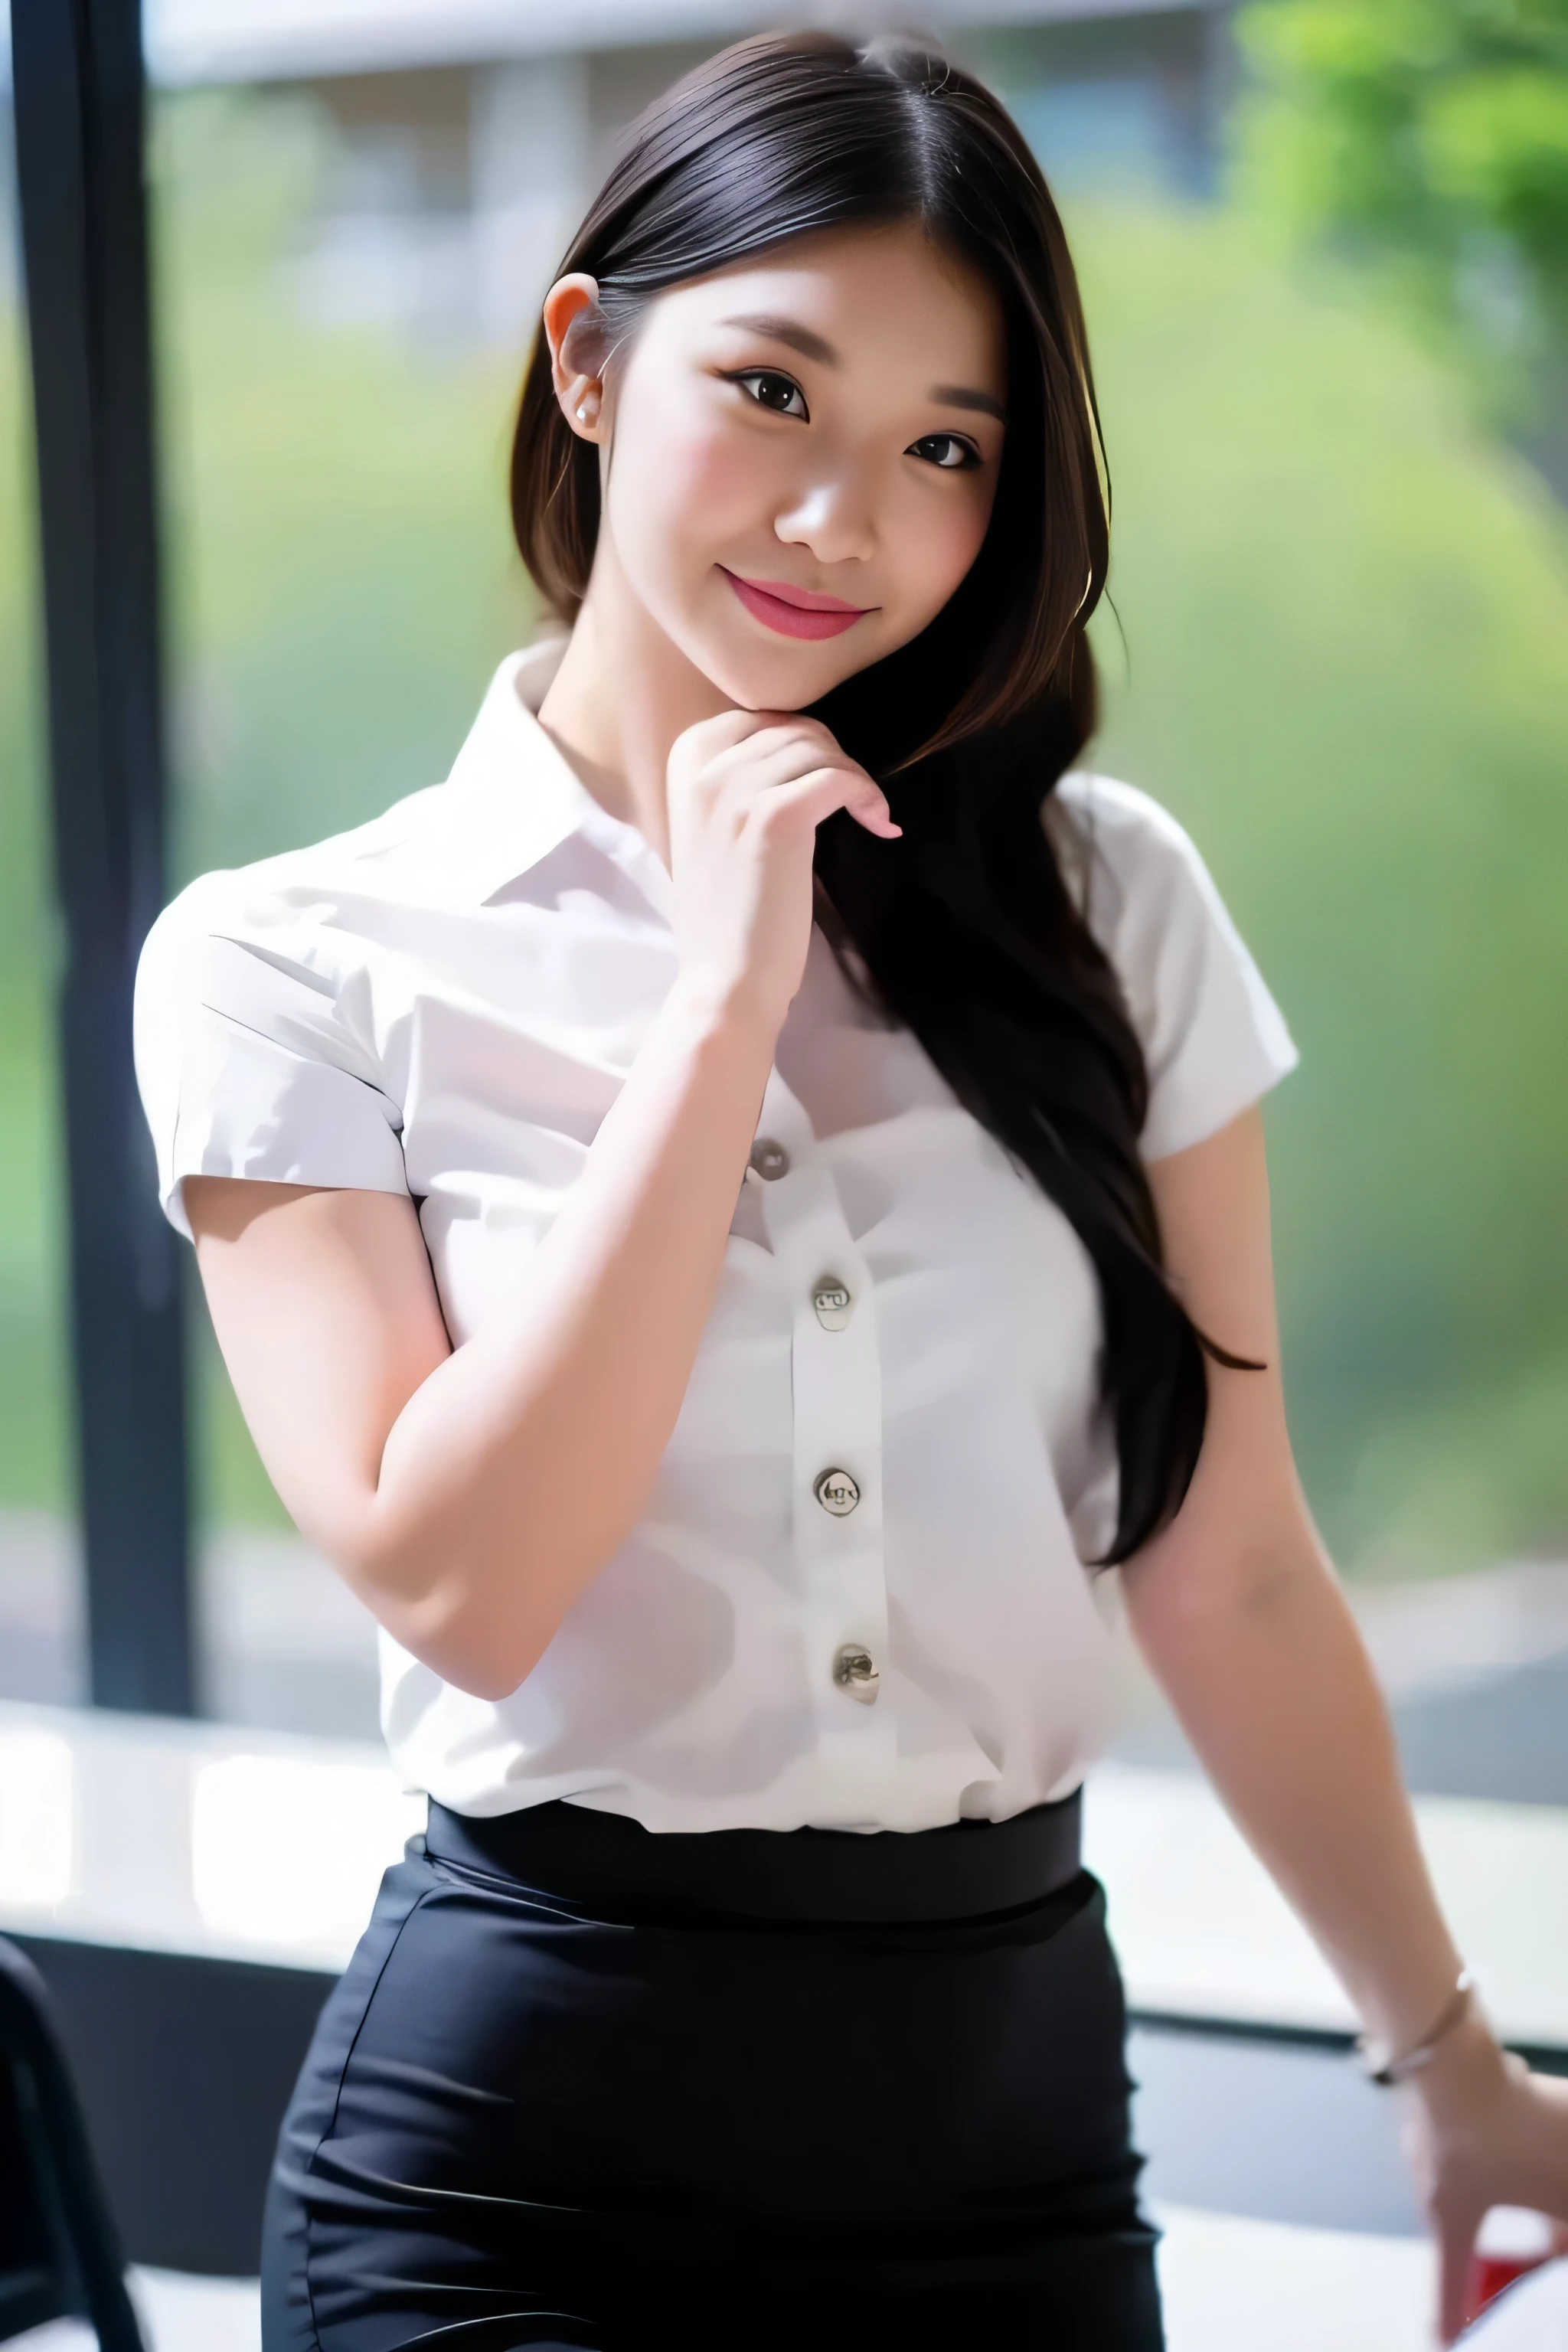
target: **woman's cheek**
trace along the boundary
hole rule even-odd
[[[915,544],[909,546],[901,571],[922,611],[920,627],[935,615],[956,592],[979,554],[988,524],[990,501],[952,502],[952,511],[939,517],[927,517]]]
[[[744,529],[766,500],[759,499],[761,469],[755,446],[747,447],[730,433],[691,433],[673,439],[667,451],[660,481],[661,503],[682,541],[701,540],[721,552],[736,528]]]
[[[609,523],[623,558],[666,579],[694,565],[705,572],[752,520],[758,505],[756,452],[735,447],[732,436],[686,428],[651,436],[632,448],[617,448],[610,471]]]

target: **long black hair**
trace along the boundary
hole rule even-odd
[[[598,281],[596,373],[658,293],[804,234],[838,226],[910,222],[984,278],[1001,299],[1008,341],[1007,427],[992,520],[979,557],[945,608],[913,642],[838,686],[815,711],[887,790],[904,838],[877,842],[841,812],[818,829],[817,877],[882,1006],[911,1029],[955,1094],[1067,1215],[1094,1262],[1102,1299],[1101,1399],[1114,1421],[1121,1480],[1118,1522],[1107,1561],[1124,1559],[1180,1507],[1203,1443],[1206,1347],[1165,1281],[1156,1213],[1137,1143],[1147,1107],[1147,1070],[1115,976],[1062,876],[1042,822],[1047,798],[1094,732],[1097,687],[1085,626],[1103,591],[1108,559],[1110,489],[1077,281],[1058,215],[1037,165],[1010,117],[983,85],[920,43],[804,32],[740,41],[679,82],[638,119],[560,268]],[[525,379],[510,466],[513,521],[524,562],[552,606],[569,620],[584,594],[599,526],[598,452],[560,414],[542,331]]]

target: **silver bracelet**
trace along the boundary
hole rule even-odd
[[[1374,2065],[1367,2037],[1359,2037],[1356,2046],[1369,2082],[1380,2087],[1395,2087],[1426,2068],[1440,2043],[1461,2021],[1468,2011],[1475,1980],[1468,1968],[1460,1971],[1455,1989],[1439,2017],[1426,2037],[1405,2055],[1385,2059]]]

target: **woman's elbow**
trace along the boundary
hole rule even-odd
[[[532,1671],[543,1651],[529,1648],[512,1654],[500,1644],[479,1645],[459,1639],[415,1648],[412,1643],[403,1643],[447,1685],[474,1698],[495,1704],[510,1697]]]
[[[447,1559],[438,1570],[425,1569],[401,1553],[390,1557],[368,1544],[342,1563],[348,1581],[391,1638],[447,1684],[471,1696],[492,1702],[510,1696],[531,1674],[555,1633],[559,1616],[546,1623],[540,1612],[519,1603],[527,1580],[515,1572],[502,1581]]]
[[[1231,1530],[1202,1541],[1178,1541],[1154,1548],[1124,1576],[1124,1591],[1131,1629],[1145,1653],[1166,1647],[1182,1648],[1211,1643],[1220,1631],[1261,1625],[1290,1608],[1302,1591],[1334,1579],[1318,1546],[1297,1527],[1277,1526],[1255,1531]]]

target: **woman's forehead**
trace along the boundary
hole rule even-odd
[[[758,334],[783,326],[803,329],[847,360],[868,342],[894,340],[917,351],[938,347],[952,352],[956,336],[964,349],[1000,366],[1003,340],[1001,303],[985,279],[911,223],[847,226],[794,239],[670,289],[668,299],[692,326],[734,325]],[[824,352],[806,351],[805,356],[827,359]]]

